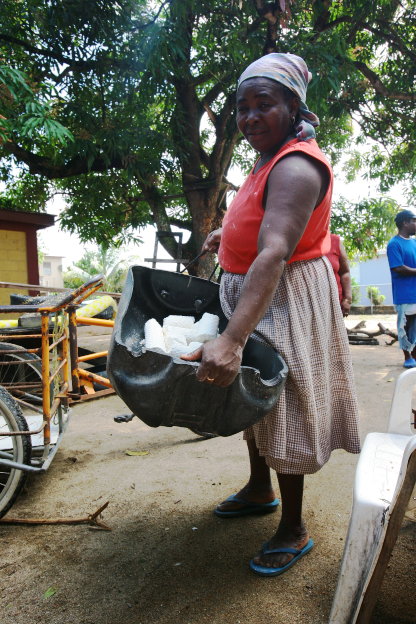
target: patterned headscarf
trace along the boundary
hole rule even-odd
[[[251,63],[244,71],[241,75],[238,81],[238,88],[246,79],[261,77],[268,78],[282,84],[299,97],[300,101],[299,116],[301,121],[296,128],[297,137],[301,140],[305,140],[316,137],[314,127],[319,126],[319,118],[312,112],[308,108],[306,104],[306,97],[307,87],[312,77],[304,60],[300,57],[296,55],[288,53],[270,53]]]

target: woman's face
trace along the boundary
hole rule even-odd
[[[275,81],[265,78],[251,78],[243,82],[237,92],[237,124],[239,129],[253,148],[261,154],[273,153],[279,149],[289,136],[293,130],[292,120],[297,111],[299,105],[296,97],[288,100]]]

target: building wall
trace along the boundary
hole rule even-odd
[[[5,282],[29,283],[27,255],[27,237],[25,231],[0,229],[0,281]],[[6,305],[10,303],[10,289],[0,288],[0,305]],[[13,292],[19,292],[27,294],[29,292],[24,289],[13,289]]]
[[[371,303],[367,295],[367,286],[376,286],[385,297],[383,305],[393,305],[392,296],[390,270],[386,253],[380,253],[378,257],[367,261],[357,263],[351,267],[351,275],[360,285],[360,300],[359,305],[370,305]]]
[[[62,264],[62,257],[60,256],[44,255],[43,262],[39,264],[40,285],[48,287],[52,287],[63,288],[64,286]]]
[[[6,210],[0,210],[0,282],[17,283],[32,285],[39,285],[39,274],[37,250],[37,230],[52,226],[54,222],[54,216],[44,213],[36,213]],[[14,292],[33,295],[37,294],[37,289],[24,289],[14,287],[10,288],[0,288],[0,304],[10,304],[10,294]]]

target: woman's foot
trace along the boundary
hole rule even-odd
[[[249,483],[242,488],[239,492],[231,497],[235,500],[228,500],[223,501],[216,507],[215,512],[225,513],[232,512],[238,512],[245,509],[247,503],[258,504],[272,503],[276,500],[275,493],[271,485],[264,487],[254,486]]]
[[[309,536],[305,526],[303,524],[298,527],[286,527],[280,524],[276,533],[267,544],[263,550],[270,550],[280,548],[293,548],[299,551],[309,543]],[[262,549],[252,560],[256,565],[268,568],[280,568],[285,566],[293,559],[295,555],[290,553],[279,553],[265,554]]]

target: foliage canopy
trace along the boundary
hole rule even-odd
[[[353,203],[344,199],[333,203],[331,222],[331,231],[343,237],[343,244],[350,259],[357,258],[362,260],[371,259],[377,255],[378,250],[382,249],[388,239],[394,235],[397,230],[393,218],[400,208],[394,200],[387,198],[370,198]]]
[[[295,52],[305,58],[313,75],[308,94],[308,105],[322,118],[317,140],[334,163],[352,143],[352,119],[359,129],[358,144],[371,139],[371,150],[353,152],[347,166],[351,175],[363,168],[368,176],[378,180],[384,193],[397,181],[406,181],[410,195],[415,192],[416,131],[414,122],[415,88],[415,8],[413,0],[344,1],[340,0],[295,0],[289,13],[287,3],[256,0],[117,0],[111,3],[104,0],[3,0],[0,21],[0,100],[1,127],[0,178],[8,185],[0,200],[0,206],[24,210],[43,210],[47,198],[60,191],[68,204],[61,222],[71,231],[77,231],[83,241],[92,240],[108,245],[150,222],[165,231],[175,224],[192,232],[184,253],[188,259],[196,255],[207,232],[221,222],[227,193],[234,187],[226,178],[233,158],[246,171],[255,155],[241,144],[235,124],[234,102],[236,78],[250,61],[269,51]],[[367,208],[376,213],[378,204],[369,198]],[[168,250],[175,254],[175,243],[166,239]]]

